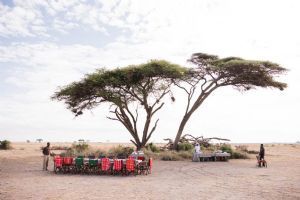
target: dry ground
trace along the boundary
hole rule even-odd
[[[16,200],[21,199],[109,199],[227,199],[300,199],[300,145],[292,145],[282,144],[272,145],[270,144],[266,146],[266,156],[269,166],[268,168],[258,168],[255,166],[256,162],[254,158],[247,160],[231,160],[228,162],[214,162],[196,163],[188,161],[154,161],[154,167],[152,175],[144,176],[117,177],[111,176],[79,175],[56,175],[52,171],[46,172],[42,171],[42,160],[40,148],[42,144],[30,143],[13,143],[15,150],[4,151],[0,151],[0,199]],[[250,149],[258,150],[260,145],[248,145]],[[109,145],[101,144],[106,147]],[[52,161],[50,164],[52,170]]]

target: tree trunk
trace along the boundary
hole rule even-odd
[[[184,128],[186,124],[193,112],[189,111],[191,112],[189,112],[186,114],[184,116],[180,124],[176,137],[174,142],[173,147],[174,150],[178,150],[178,143],[180,139],[183,132]]]

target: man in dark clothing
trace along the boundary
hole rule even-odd
[[[43,148],[43,158],[44,156],[43,161],[43,170],[49,170],[47,169],[48,167],[49,158],[50,152],[50,143],[48,142],[46,147]]]
[[[263,145],[262,143],[260,147],[259,158],[260,162],[259,163],[259,167],[261,167],[261,163],[263,163],[263,167],[265,165],[264,162],[261,162],[264,160],[265,150]]]

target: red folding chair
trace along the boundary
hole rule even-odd
[[[73,157],[63,157],[63,165],[62,163],[63,170],[65,173],[68,172],[72,171],[73,165]]]
[[[104,173],[108,173],[110,169],[110,162],[109,158],[102,158],[101,161],[101,171]]]
[[[113,173],[114,175],[118,173],[122,173],[122,160],[118,159],[114,159],[113,168]]]
[[[135,160],[131,158],[130,158],[126,160],[126,175],[130,175],[128,174],[133,173],[135,175],[136,175],[136,171]]]
[[[63,159],[59,156],[55,156],[54,159],[54,172],[56,173],[62,171],[62,169]]]

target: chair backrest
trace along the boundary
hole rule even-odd
[[[77,166],[82,166],[84,163],[83,157],[77,157],[75,160],[76,167]]]
[[[60,157],[55,157],[54,159],[54,163],[56,167],[62,167],[63,159]]]
[[[97,166],[98,164],[98,159],[89,159],[89,166]]]
[[[126,160],[126,171],[131,172],[135,170],[135,160],[134,159],[130,159],[130,158]]]
[[[114,170],[119,171],[122,169],[122,160],[116,159],[114,159],[114,163],[113,166]]]
[[[137,160],[141,160],[144,161],[145,159],[145,157],[143,156],[139,156],[138,155]]]
[[[71,157],[63,157],[63,164],[66,165],[71,165],[73,161],[73,158]]]
[[[101,170],[104,171],[108,171],[110,168],[110,162],[109,158],[102,158],[101,161]]]

